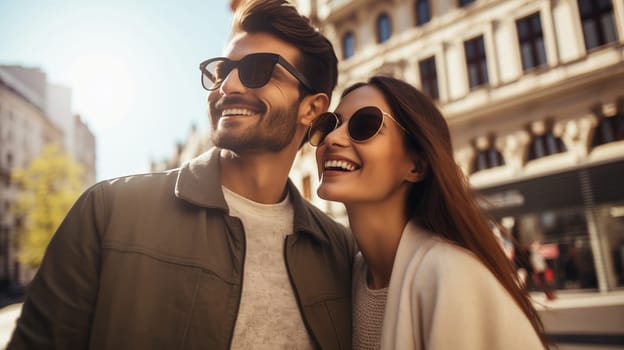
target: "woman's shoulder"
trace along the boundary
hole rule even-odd
[[[421,227],[412,228],[412,233],[416,238],[410,243],[415,247],[410,257],[410,263],[417,263],[420,276],[432,274],[441,278],[456,278],[460,279],[469,278],[495,278],[481,261],[470,251],[463,247]]]

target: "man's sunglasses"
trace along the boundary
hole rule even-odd
[[[367,106],[356,111],[348,121],[348,133],[351,140],[355,142],[364,142],[369,140],[378,134],[382,127],[386,116],[392,120],[406,133],[408,132],[394,117],[378,108],[373,106]],[[313,146],[318,146],[324,142],[326,136],[341,125],[341,121],[335,113],[329,112],[325,112],[317,117],[310,125],[308,132],[309,143]]]
[[[218,57],[209,59],[201,63],[199,67],[202,73],[202,85],[206,90],[211,91],[218,89],[221,85],[223,81],[230,73],[234,68],[238,69],[239,78],[242,84],[248,88],[259,88],[267,84],[272,77],[275,66],[279,64],[283,67],[291,74],[311,93],[316,93],[316,91],[305,77],[292,65],[281,56],[273,53],[255,53],[245,56],[239,60],[234,60],[224,57]]]

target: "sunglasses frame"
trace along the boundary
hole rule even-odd
[[[359,143],[363,143],[368,141],[374,138],[380,132],[383,127],[385,121],[385,117],[387,117],[394,121],[401,130],[407,134],[409,133],[392,115],[384,111],[380,108],[376,106],[367,106],[360,108],[352,114],[347,123],[347,129],[349,138],[352,142]],[[338,128],[343,124],[337,114],[333,112],[325,112],[321,114],[310,123],[308,130],[308,141],[311,146],[317,147],[322,144],[327,136],[332,132]],[[381,113],[381,122],[379,126],[375,132],[369,137],[363,140],[357,140],[353,138],[349,129],[349,126],[355,116],[363,110],[370,108],[376,109],[376,110]],[[319,120],[319,118],[323,117],[326,115],[330,115],[334,117],[334,125],[332,129],[325,135],[319,143],[315,145],[312,141],[312,128],[315,122]]]
[[[311,93],[313,94],[317,92],[306,78],[296,68],[280,55],[273,53],[260,52],[258,53],[253,53],[245,56],[238,60],[233,60],[226,57],[216,57],[208,59],[200,63],[199,67],[202,74],[201,79],[202,87],[208,91],[213,91],[219,88],[226,77],[235,69],[239,69],[239,79],[244,86],[248,88],[259,88],[265,86],[271,79],[276,65],[279,64],[287,71],[297,79],[299,83]],[[270,57],[270,59],[274,61],[270,76],[265,83],[257,87],[248,87],[240,77],[240,67],[241,61],[256,56]],[[204,83],[204,76],[208,74],[211,76],[214,75],[206,70],[206,66],[215,61],[225,61],[233,65],[232,69],[227,74],[219,83],[213,83],[212,87],[207,87]],[[212,81],[209,77],[208,79]]]

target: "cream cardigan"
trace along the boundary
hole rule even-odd
[[[416,349],[439,350],[457,349],[480,350],[498,349],[513,350],[543,349],[540,340],[525,315],[490,271],[471,253],[409,222],[404,229],[397,252],[390,281],[382,331],[381,349]]]

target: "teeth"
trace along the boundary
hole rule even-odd
[[[242,108],[228,108],[230,109],[225,109],[221,112],[223,116],[236,115],[247,115],[247,116],[256,114],[255,113],[255,112],[251,110]]]
[[[342,160],[329,160],[324,162],[324,165],[325,169],[330,168],[334,168],[341,169],[349,171],[353,171],[357,168],[352,164],[346,161]]]

